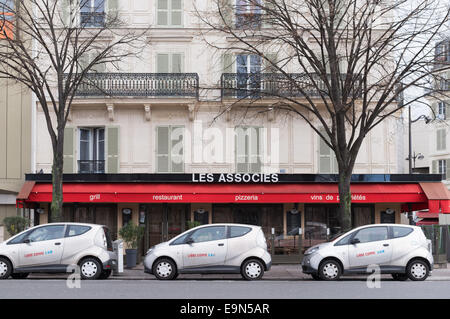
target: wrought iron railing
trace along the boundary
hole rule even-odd
[[[105,173],[105,160],[78,160],[78,173],[83,174],[98,174]]]
[[[88,73],[78,88],[75,96],[82,97],[96,97],[100,96],[123,97],[193,97],[198,98],[199,86],[199,78],[197,73]]]
[[[318,97],[322,95],[327,95],[328,89],[324,81],[316,74],[311,75],[301,74],[288,74],[287,76],[281,73],[223,73],[221,77],[221,94],[222,98],[253,98],[276,97],[301,97],[307,95],[311,97]],[[359,88],[357,88],[356,96],[360,97],[361,95]]]

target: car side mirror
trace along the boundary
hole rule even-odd
[[[188,238],[185,243],[190,245],[194,243],[194,240],[192,238]]]
[[[351,244],[354,244],[352,245],[360,243],[360,240],[358,238],[354,238],[351,240]]]
[[[28,243],[27,244],[31,243],[31,240],[30,239],[26,239],[22,242],[24,243]]]

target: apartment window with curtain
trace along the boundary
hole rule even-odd
[[[183,5],[182,0],[157,0],[157,26],[182,26],[183,24],[182,9]]]
[[[255,126],[239,126],[235,128],[235,143],[236,165],[236,173],[257,173],[261,172],[262,166],[263,142],[263,128]]]
[[[105,23],[105,4],[107,0],[80,0],[80,21],[82,26],[89,27],[103,27]]]
[[[436,149],[437,151],[441,151],[446,149],[446,129],[438,129],[436,132]]]
[[[176,126],[168,125],[166,126],[158,126],[156,129],[156,173],[184,173],[184,126]]]
[[[262,11],[261,7],[262,3],[262,0],[236,0],[236,28],[241,29],[257,29],[261,28],[262,16]]]
[[[445,120],[446,118],[446,104],[443,102],[438,102],[438,104],[437,117],[442,120]]]
[[[105,173],[105,127],[98,127],[94,128],[79,128],[79,152],[78,169],[78,173]]]

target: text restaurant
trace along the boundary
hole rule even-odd
[[[330,239],[341,231],[338,216],[338,175],[322,174],[217,174],[196,173],[184,174],[64,174],[63,195],[64,205],[62,215],[63,221],[103,224],[110,228],[115,240],[119,229],[131,221],[145,227],[145,234],[140,245],[140,250],[143,254],[149,247],[172,238],[193,226],[214,223],[238,223],[260,225],[264,230],[274,261],[292,260],[308,247]],[[351,181],[353,227],[376,223],[410,223],[413,210],[420,219],[419,224],[438,224],[439,214],[450,214],[450,193],[442,182],[440,174],[354,174]],[[17,206],[37,224],[52,222],[49,210],[52,197],[51,174],[29,174],[17,198]]]

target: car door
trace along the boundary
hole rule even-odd
[[[389,264],[392,256],[392,248],[389,237],[389,230],[387,226],[375,226],[363,228],[356,232],[350,241],[349,250],[349,261],[350,269],[355,268],[364,268],[370,265],[374,265],[375,264],[380,266]]]
[[[191,234],[183,246],[183,262],[184,268],[191,268],[215,266],[220,266],[224,264],[227,251],[226,226],[209,226],[198,229]]]
[[[48,225],[36,228],[27,235],[23,243],[19,244],[19,257],[20,263],[19,267],[37,266],[52,265],[60,263],[64,247],[65,225],[63,224],[57,224],[55,225]]]

